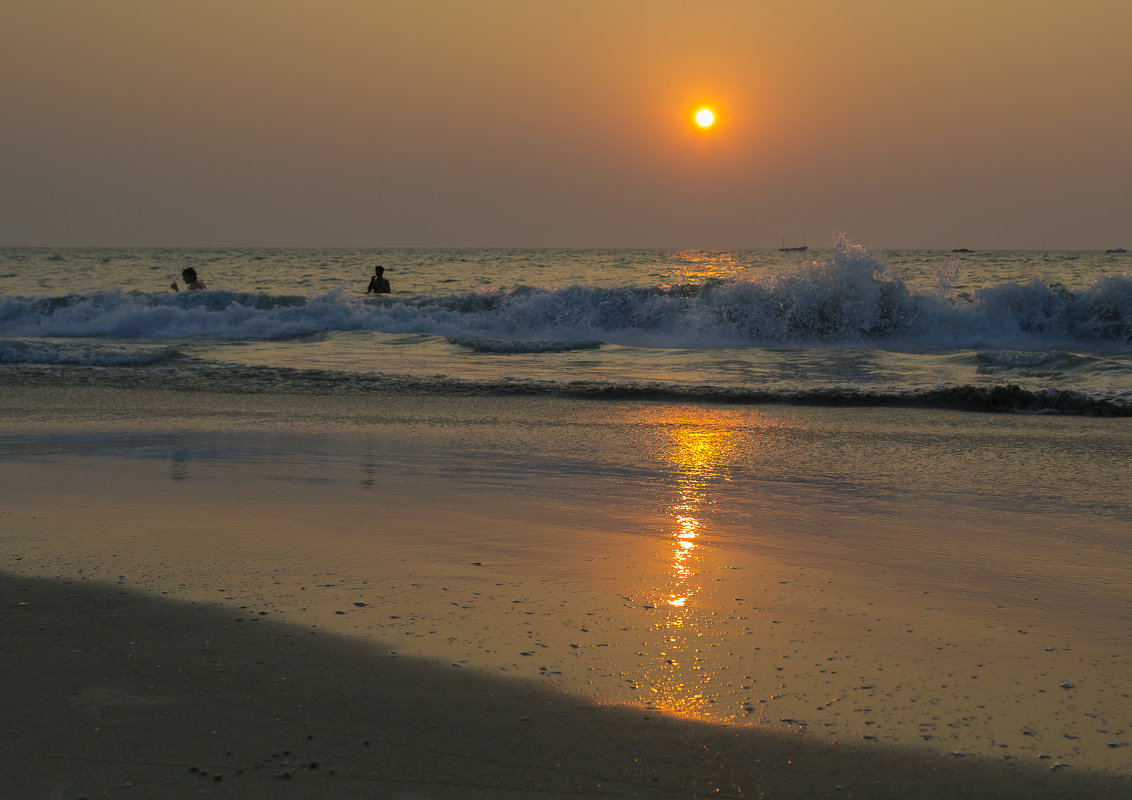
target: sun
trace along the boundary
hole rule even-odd
[[[701,128],[706,129],[711,127],[715,122],[715,113],[710,109],[705,107],[697,110],[695,114],[695,120],[697,125]]]

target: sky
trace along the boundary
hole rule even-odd
[[[3,0],[0,14],[0,245],[751,248],[830,244],[840,233],[874,248],[1100,249],[1132,245],[1132,3],[1127,0],[241,0]],[[697,129],[693,113],[706,104],[717,114],[711,129]]]

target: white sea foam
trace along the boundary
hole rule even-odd
[[[38,364],[113,367],[131,367],[151,365],[174,359],[182,355],[177,348],[168,346],[148,346],[32,341],[16,339],[0,339],[0,363]]]
[[[950,299],[937,292],[913,291],[878,258],[861,248],[842,242],[828,262],[814,262],[780,274],[745,280],[712,280],[673,288],[577,285],[565,287],[482,290],[442,295],[394,296],[360,299],[342,289],[306,296],[220,291],[151,294],[116,290],[56,297],[0,296],[0,337],[103,337],[121,339],[216,339],[273,340],[339,330],[428,334],[466,341],[509,341],[511,350],[536,350],[569,349],[579,342],[603,342],[662,348],[866,345],[891,349],[969,348],[976,349],[1125,349],[1132,340],[1132,275],[1100,277],[1076,292],[1035,279],[1027,283],[1006,283],[975,289],[967,299]]]
[[[1004,257],[1034,267],[1036,257],[1019,254],[975,258],[972,271],[990,277],[980,286],[939,254],[921,253],[919,278],[907,279],[908,257],[896,267],[862,248],[842,240],[833,251],[811,260],[772,261],[773,270],[698,268],[720,255],[681,254],[679,280],[661,279],[643,251],[630,253],[628,268],[610,254],[565,253],[545,257],[568,281],[553,283],[529,271],[534,252],[508,267],[510,254],[468,252],[478,260],[472,269],[461,260],[423,291],[360,298],[341,282],[301,293],[280,294],[267,291],[144,292],[115,289],[54,295],[0,294],[0,360],[6,381],[46,382],[65,373],[93,370],[125,385],[178,384],[218,391],[516,393],[728,403],[873,404],[1121,415],[1129,413],[1128,390],[1132,374],[1132,274],[1100,275],[1104,268],[1125,263],[1067,254],[1049,270],[1050,280],[1008,280],[992,267]],[[475,288],[495,259],[502,259],[500,288]],[[148,252],[130,252],[136,267],[152,279]],[[293,278],[311,254],[287,252]],[[435,291],[465,271],[476,278],[454,282],[463,291]],[[67,276],[81,272],[77,255],[58,269]],[[1066,265],[1092,264],[1094,280]],[[940,281],[925,280],[926,269],[940,269]],[[51,267],[41,260],[34,265],[36,275]],[[591,273],[592,282],[577,282],[574,276]],[[304,285],[282,275],[282,285]]]

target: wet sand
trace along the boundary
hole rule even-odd
[[[799,734],[697,723],[638,709],[597,705],[524,681],[382,652],[380,647],[296,625],[247,618],[228,607],[167,601],[105,584],[2,577],[4,642],[0,657],[3,672],[4,744],[0,751],[0,779],[12,797],[195,797],[203,795],[298,797],[478,798],[598,796],[657,798],[696,797],[1025,798],[1126,797],[1130,781],[1073,770],[950,757],[907,748],[833,745]]]
[[[1129,434],[1103,423],[885,411],[696,408],[658,405],[590,406],[577,402],[451,399],[375,405],[372,398],[302,398],[162,392],[149,395],[85,387],[71,394],[30,390],[4,397],[0,562],[13,640],[4,644],[6,742],[3,773],[29,796],[97,796],[135,782],[150,797],[225,791],[237,796],[496,797],[607,793],[614,796],[925,797],[1124,797],[1132,790],[1129,607],[1132,567],[1118,510],[1077,463],[1114,475]],[[1020,464],[1012,485],[983,492],[964,473],[990,458]],[[193,407],[191,427],[177,414]]]

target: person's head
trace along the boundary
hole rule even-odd
[[[384,270],[383,266],[375,266],[375,276],[382,277]]]
[[[188,283],[197,282],[197,275],[194,268],[189,267],[184,269],[181,274],[184,281]]]

